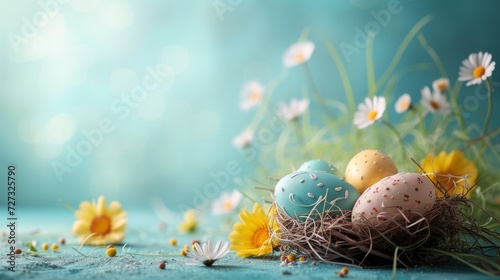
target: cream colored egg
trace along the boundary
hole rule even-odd
[[[390,158],[378,150],[363,150],[354,156],[347,165],[345,173],[345,180],[355,187],[361,195],[368,187],[369,187],[385,177],[396,174],[398,171],[396,167]]]
[[[352,212],[352,223],[362,223],[366,221],[373,224],[388,220],[401,213],[406,214],[416,212],[422,215],[433,207],[435,200],[435,188],[432,182],[424,175],[416,173],[408,173],[404,172],[389,176],[376,183],[365,191],[356,202]]]

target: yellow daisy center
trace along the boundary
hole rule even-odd
[[[305,58],[303,54],[301,53],[297,53],[295,56],[295,60],[299,62],[303,61]]]
[[[438,89],[441,91],[446,91],[447,89],[447,84],[443,82],[441,82],[437,84]]]
[[[250,93],[249,99],[252,101],[256,101],[260,100],[260,93],[258,91],[254,91]]]
[[[371,121],[375,120],[376,116],[378,115],[378,111],[376,110],[371,110],[367,115],[367,120]]]
[[[223,203],[223,206],[224,210],[231,210],[233,208],[233,204],[231,202],[227,201]]]
[[[259,247],[263,245],[269,238],[269,231],[267,227],[262,227],[258,229],[257,230],[254,234],[253,239],[253,246],[255,247]]]
[[[99,233],[103,235],[104,235],[108,234],[111,230],[111,220],[106,216],[96,216],[91,222],[90,227],[90,231],[93,233]]]
[[[400,104],[400,108],[401,110],[405,110],[409,107],[410,103],[410,101],[408,100],[403,100]]]
[[[483,66],[479,66],[474,69],[472,74],[474,78],[479,78],[483,76],[485,72],[485,68]]]
[[[433,100],[429,102],[431,103],[430,104],[433,109],[438,110],[440,107],[440,103]]]

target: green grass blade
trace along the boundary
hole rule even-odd
[[[429,46],[423,34],[419,33],[418,36],[418,40],[423,49],[427,52],[432,59],[436,65],[441,76],[441,77],[448,78],[448,76],[442,63],[437,54],[433,48]]]
[[[373,46],[375,34],[371,31],[368,35],[367,43],[365,48],[366,54],[366,64],[367,78],[368,92],[368,96],[372,97],[376,94],[377,90],[377,86],[376,82],[374,65],[373,52]]]
[[[404,39],[400,45],[391,63],[388,68],[381,77],[377,84],[377,88],[381,87],[389,78],[392,74],[399,63],[401,58],[408,46],[411,41],[424,26],[431,21],[432,17],[428,15],[419,21],[410,31]]]
[[[339,72],[344,88],[346,95],[349,110],[350,114],[354,114],[355,110],[355,102],[353,90],[348,76],[345,68],[340,57],[333,44],[323,33],[319,33],[326,46]]]

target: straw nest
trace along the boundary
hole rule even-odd
[[[279,241],[282,253],[287,254],[294,253],[308,256],[325,262],[363,267],[402,266],[410,267],[419,264],[427,264],[456,259],[476,268],[485,270],[492,274],[500,274],[498,267],[500,252],[500,233],[481,225],[471,217],[472,209],[477,206],[470,200],[464,196],[453,196],[447,195],[443,197],[437,197],[433,208],[423,214],[402,212],[391,219],[382,222],[372,223],[366,222],[353,224],[351,220],[351,211],[346,211],[334,217],[327,212],[322,214],[316,219],[309,217],[304,221],[299,221],[284,214],[276,206],[276,221],[279,225],[280,231],[273,234]],[[491,216],[490,221],[499,223],[499,220]]]

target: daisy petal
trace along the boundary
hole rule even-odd
[[[477,53],[471,53],[466,60],[462,61],[462,65],[459,69],[459,75],[458,80],[461,81],[466,82],[466,86],[480,84],[489,77],[491,76],[494,69],[495,62],[492,59],[492,55],[487,52],[479,52]]]

